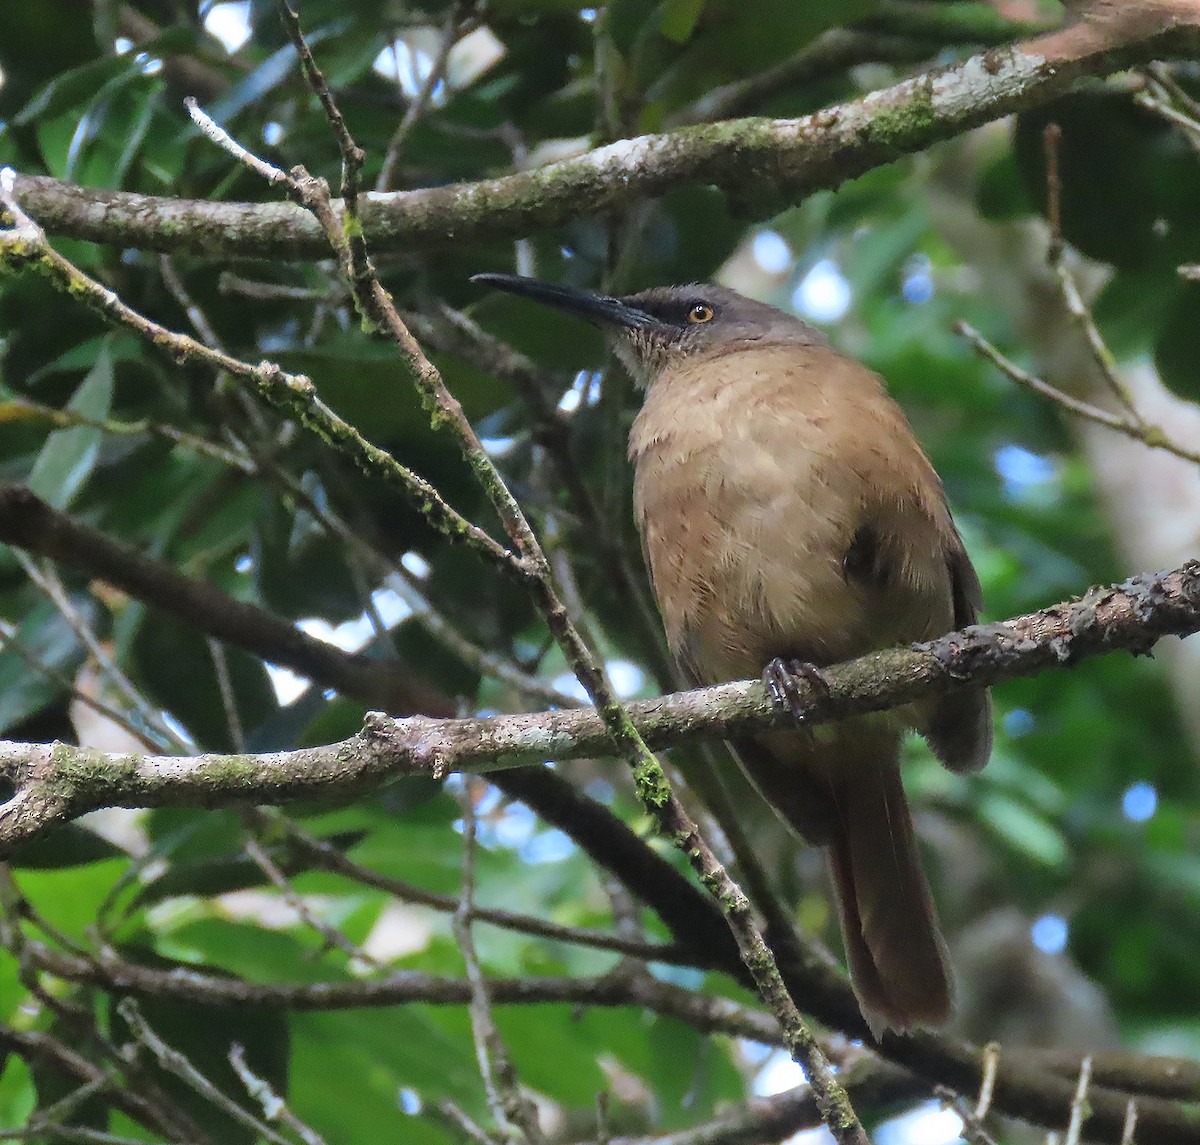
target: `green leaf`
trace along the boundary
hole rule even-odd
[[[84,649],[70,625],[50,602],[44,600],[28,611],[22,620],[15,639],[23,654],[6,645],[0,653],[0,732],[7,731],[39,710],[63,691],[63,686],[55,677],[70,678],[85,656]],[[86,616],[91,611],[86,602],[79,600]]]
[[[705,0],[666,0],[661,13],[659,27],[662,34],[669,39],[682,44],[690,37],[705,6]]]
[[[55,508],[64,509],[71,504],[90,475],[99,451],[103,431],[99,426],[80,425],[56,430],[51,433],[36,460],[28,479],[28,487]],[[67,405],[68,410],[93,420],[102,420],[108,417],[113,395],[113,372],[111,356],[104,350]]]
[[[1028,858],[1047,868],[1054,868],[1064,865],[1068,856],[1067,844],[1059,831],[1043,817],[1024,804],[1001,794],[992,792],[985,795],[979,803],[978,813],[981,821],[1012,848]]]
[[[106,352],[112,363],[136,361],[143,352],[143,343],[131,333],[106,333],[76,343],[53,360],[28,376],[27,383],[31,386],[49,375],[92,369]]]
[[[85,866],[45,870],[23,870],[16,873],[16,882],[37,913],[46,919],[57,929],[74,938],[81,938],[94,920],[99,907],[124,874],[126,863],[123,859],[110,859]]]
[[[23,126],[47,122],[93,99],[98,89],[115,79],[128,78],[139,74],[141,67],[132,54],[102,58],[60,75],[50,82],[13,117],[14,125]]]
[[[37,1104],[37,1094],[29,1067],[24,1059],[14,1054],[8,1054],[0,1078],[0,1129],[16,1129],[25,1125]]]

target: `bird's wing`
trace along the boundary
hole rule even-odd
[[[946,693],[932,705],[923,733],[931,749],[944,765],[955,772],[973,772],[985,766],[991,754],[993,738],[993,722],[990,696],[986,688],[965,688]],[[955,628],[963,628],[975,623],[982,605],[982,592],[978,576],[956,531],[946,554],[953,595]]]

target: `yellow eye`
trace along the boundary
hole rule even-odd
[[[696,303],[690,310],[688,314],[688,320],[693,323],[700,324],[706,323],[712,320],[715,312],[712,307],[705,303]]]

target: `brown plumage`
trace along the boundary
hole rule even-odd
[[[648,390],[630,436],[635,509],[653,585],[673,653],[691,680],[706,683],[756,676],[775,656],[823,667],[879,648],[931,638],[975,620],[980,601],[978,581],[947,508],[941,484],[901,411],[869,368],[830,349],[821,335],[787,314],[709,284],[654,290],[622,299],[608,299],[518,279],[482,276],[502,287],[586,316],[616,333],[616,351]],[[775,809],[808,841],[828,848],[852,979],[865,1014],[875,1028],[942,1024],[953,1002],[951,976],[899,775],[899,750],[904,730],[916,726],[948,767],[967,771],[986,764],[992,743],[988,693],[966,689],[934,702],[808,729],[773,731],[734,744],[750,778]]]

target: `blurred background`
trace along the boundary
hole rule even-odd
[[[1158,430],[1183,452],[1200,450],[1200,270],[1200,69],[1184,63],[1088,82],[1052,105],[974,131],[797,202],[778,195],[765,172],[758,196],[688,185],[602,218],[589,213],[527,237],[376,249],[382,275],[546,541],[569,604],[585,618],[625,698],[673,689],[631,519],[624,440],[638,397],[591,329],[467,284],[479,270],[515,271],[622,294],[652,284],[716,280],[795,312],[885,376],[942,476],[996,621],[1195,556],[1200,525],[1198,464],[1065,413],[987,362],[954,327],[964,321],[1021,367],[1075,398]],[[519,587],[433,534],[416,515],[309,434],[202,366],[176,364],[27,275],[0,277],[0,474],[96,529],[341,647],[399,663],[451,712],[535,711],[583,695]],[[1163,641],[1152,658],[1117,654],[997,687],[997,751],[981,775],[951,776],[914,739],[905,775],[960,979],[959,1033],[977,1042],[1200,1056],[1200,644]],[[570,925],[660,940],[667,932],[563,832],[497,786],[455,780],[401,783],[349,805],[289,807],[287,822],[228,811],[101,812],[17,855],[6,884],[8,958],[0,953],[0,1023],[57,1038],[109,1069],[124,1037],[112,990],[32,970],[20,952],[32,940],[266,983],[371,980],[397,968],[463,975],[449,917],[395,883],[454,899],[462,883],[464,797],[478,819],[477,902]],[[366,162],[365,184],[387,193],[525,171],[620,138],[741,115],[798,116],[1061,22],[1062,5],[1032,2],[621,0],[594,9],[548,0],[463,3],[303,0],[300,18]],[[242,144],[285,168],[299,162],[337,184],[340,157],[270,2],[27,0],[0,13],[0,163],[89,188],[208,200],[273,201],[273,192],[197,133],[181,103],[190,94]],[[334,741],[359,729],[365,703],[202,632],[70,567],[0,547],[0,730],[5,738],[172,752],[270,750]],[[425,414],[392,346],[363,334],[332,261],[229,259],[126,248],[57,238],[56,247],[147,315],[245,358],[308,373],[327,403],[498,536],[472,474]],[[231,1040],[313,1128],[339,1142],[455,1140],[433,1111],[442,1100],[487,1117],[467,1016],[461,1004],[300,1012],[281,1007],[220,1011],[163,997],[143,1004],[152,1025],[244,1102],[224,1055]],[[603,1093],[609,1133],[662,1134],[703,1123],[731,1104],[803,1082],[783,1053],[647,1012],[553,1004],[497,1011],[516,1066],[554,1140],[597,1140],[597,1095]],[[821,870],[732,773],[725,778],[775,894],[802,927],[836,951],[838,941]],[[481,924],[475,940],[488,975],[593,975],[618,966],[616,952]],[[58,1071],[9,1040],[0,1086],[0,1127],[15,1129],[74,1090]],[[678,865],[641,816],[623,762],[599,759],[556,769]],[[960,1137],[955,1113],[911,1102],[868,1112],[882,1145],[947,1145]],[[256,1136],[166,1076],[153,1083],[216,1141]],[[100,1095],[79,1104],[79,1123],[144,1141],[156,1131]],[[1046,125],[1056,123],[1062,261],[1048,263]],[[750,1001],[726,976],[655,964],[660,981]],[[292,828],[393,884],[321,869]]]

